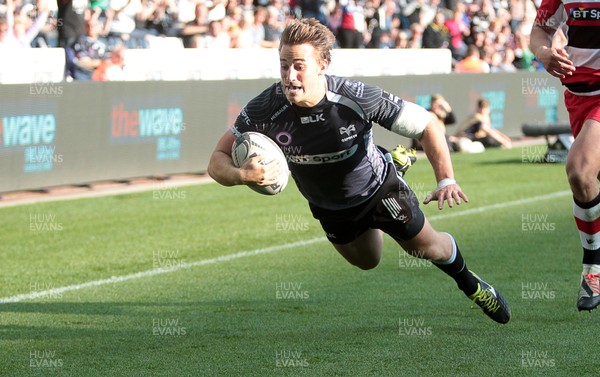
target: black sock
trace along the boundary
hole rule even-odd
[[[453,254],[447,262],[437,263],[433,264],[455,280],[459,289],[463,291],[468,296],[469,296],[476,292],[478,288],[478,281],[468,269],[459,249],[453,237],[449,233],[448,235],[452,241],[453,249]]]

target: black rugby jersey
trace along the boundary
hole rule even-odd
[[[276,142],[286,156],[291,174],[303,196],[312,204],[325,209],[340,209],[352,207],[364,202],[375,193],[385,178],[385,165],[384,158],[372,141],[372,124],[376,123],[389,130],[404,107],[404,100],[379,88],[354,80],[326,75],[327,94],[315,107],[307,108],[292,105],[286,98],[280,83],[275,83],[249,102],[238,116],[232,130],[236,134],[253,131],[265,134]]]

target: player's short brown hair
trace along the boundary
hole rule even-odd
[[[312,45],[318,53],[321,60],[331,62],[331,54],[335,41],[335,37],[331,30],[314,18],[304,18],[291,20],[283,31],[280,42],[279,51],[285,45],[296,45],[308,43]]]

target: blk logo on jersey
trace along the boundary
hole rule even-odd
[[[301,124],[306,124],[319,122],[323,122],[325,121],[324,114],[320,113],[322,114],[316,114],[308,116],[300,117]]]

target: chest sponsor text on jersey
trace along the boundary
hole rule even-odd
[[[351,147],[351,148],[336,152],[332,153],[319,154],[315,155],[293,155],[287,156],[288,161],[292,163],[299,164],[318,164],[333,163],[345,160],[353,156],[356,152],[358,148],[358,144]]]

